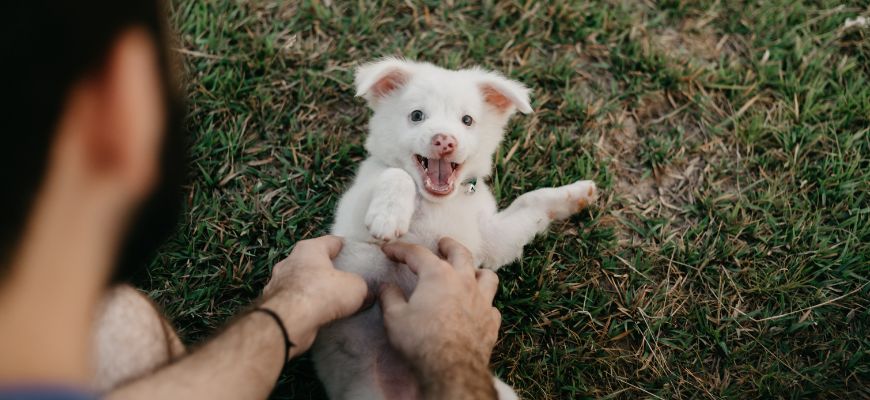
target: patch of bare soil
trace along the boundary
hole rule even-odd
[[[711,175],[716,175],[713,169],[721,161],[727,150],[719,138],[703,136],[699,129],[688,121],[678,121],[684,132],[683,140],[670,150],[674,153],[673,158],[663,165],[652,167],[640,157],[645,130],[647,135],[652,134],[649,127],[639,128],[640,124],[651,124],[651,119],[639,117],[645,113],[637,109],[632,113],[625,111],[613,116],[612,129],[603,133],[597,141],[598,155],[609,161],[609,168],[615,178],[610,204],[614,216],[636,223],[642,218],[660,218],[669,222],[662,233],[666,237],[673,235],[680,236],[694,222],[687,216],[686,207],[696,202],[696,197]],[[638,246],[644,241],[622,225],[622,229],[617,229],[620,246]]]
[[[609,168],[615,177],[615,183],[607,198],[608,208],[611,214],[618,219],[623,219],[632,213],[631,209],[641,208],[657,195],[652,179],[643,176],[643,169],[639,164],[638,151],[641,142],[637,132],[637,125],[634,116],[624,111],[617,114],[608,114],[610,130],[603,131],[596,144],[599,156],[609,161]],[[625,224],[615,224],[619,248],[630,246],[638,246],[644,241],[636,234],[626,228]]]
[[[723,39],[727,41],[727,37],[720,37],[708,27],[697,29],[688,28],[684,26],[679,29],[671,28],[657,29],[649,32],[649,40],[645,42],[654,49],[666,55],[675,60],[686,63],[695,63],[704,65],[715,64],[722,54],[725,42]]]
[[[668,63],[692,66],[699,71],[684,86],[686,93],[651,92],[643,94],[633,107],[611,112],[605,124],[610,128],[602,130],[597,143],[598,155],[609,161],[609,168],[615,176],[612,198],[612,210],[614,217],[634,223],[640,223],[642,219],[661,218],[668,222],[661,232],[665,240],[678,239],[693,222],[687,217],[686,208],[693,203],[715,167],[729,151],[718,137],[706,135],[701,128],[714,122],[711,114],[723,115],[728,113],[718,109],[716,98],[694,82],[703,69],[714,69],[719,62],[729,62],[735,55],[738,38],[718,34],[709,23],[713,16],[687,18],[676,26],[648,29],[641,25],[631,35],[633,40],[639,40],[645,52],[665,55]],[[642,157],[644,142],[649,138],[666,139],[668,130],[678,130],[683,133],[678,142],[670,144],[668,160],[653,167]],[[649,238],[642,240],[624,224],[618,224],[617,235],[620,246],[637,246],[643,243],[650,244]],[[693,106],[713,111],[700,119],[688,112]],[[700,97],[703,104],[691,104]],[[644,11],[639,9],[639,19],[643,19]]]

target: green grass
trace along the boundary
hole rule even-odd
[[[203,339],[259,293],[272,265],[287,254],[295,241],[327,232],[337,200],[365,154],[361,145],[369,112],[362,101],[353,97],[352,70],[358,63],[386,55],[399,55],[452,67],[479,65],[501,71],[533,88],[534,115],[514,118],[497,157],[492,182],[501,205],[534,188],[593,178],[603,190],[600,203],[529,244],[522,260],[500,270],[501,289],[495,301],[504,318],[493,362],[495,371],[527,398],[870,398],[870,35],[870,28],[842,29],[845,19],[870,13],[863,1],[550,1],[418,2],[359,2],[173,1],[170,12],[186,74],[194,166],[184,223],[154,263],[145,287],[174,321],[189,344]],[[308,360],[292,362],[274,398],[324,398]]]

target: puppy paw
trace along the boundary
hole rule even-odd
[[[553,219],[565,219],[587,207],[597,199],[597,186],[593,181],[587,180],[577,182],[557,188],[561,192],[561,199],[551,207],[549,215]]]
[[[570,198],[569,202],[573,201],[576,207],[575,212],[578,212],[586,207],[597,199],[598,194],[597,187],[594,181],[588,180],[578,181],[570,185],[565,186],[568,190]]]
[[[416,190],[415,184],[410,175],[402,169],[390,168],[382,172],[373,190],[373,197],[365,216],[364,221],[366,227],[371,236],[380,241],[389,241],[399,238],[408,232],[415,208]]]
[[[410,218],[403,218],[397,214],[384,212],[369,212],[366,216],[365,222],[367,230],[376,239],[382,241],[392,241],[402,236],[408,232],[410,222]]]

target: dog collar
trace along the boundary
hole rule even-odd
[[[466,180],[461,183],[462,186],[466,186],[466,188],[465,193],[469,195],[474,194],[476,191],[477,178],[473,177]]]

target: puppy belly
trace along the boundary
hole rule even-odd
[[[410,294],[416,284],[416,277],[405,265],[397,265],[386,258],[378,244],[350,240],[346,239],[343,248],[334,261],[334,265],[337,269],[354,273],[363,277],[369,285],[370,289],[376,293],[380,284],[386,282],[393,282],[402,287],[406,294]]]
[[[379,306],[375,306],[354,316],[333,323],[319,331],[313,350],[314,362],[319,376],[331,399],[418,399],[420,391],[414,375],[405,361],[388,343]],[[348,240],[334,263],[338,269],[360,274],[367,281],[370,290],[376,293],[381,282],[395,282],[409,295],[416,283],[416,276],[404,266],[398,266],[385,258],[378,245]]]
[[[331,324],[320,331],[313,349],[313,359],[319,376],[331,399],[391,400],[396,399],[419,399],[419,386],[408,365],[396,351],[391,348],[387,340],[380,309],[377,305],[370,309],[354,316]]]
[[[385,399],[393,400],[410,399],[420,399],[421,395],[419,385],[408,364],[397,351],[389,346],[384,346],[378,356],[375,365],[374,375],[378,386],[384,395]]]

